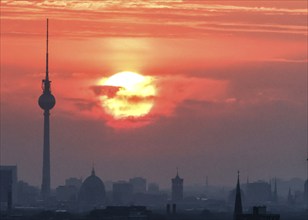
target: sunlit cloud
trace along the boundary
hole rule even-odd
[[[3,2],[2,19],[10,23],[16,19],[23,20],[37,20],[48,14],[52,19],[65,21],[69,23],[72,30],[62,31],[57,34],[79,37],[129,36],[134,37],[154,36],[159,37],[192,37],[196,35],[204,36],[218,32],[227,34],[254,33],[265,33],[307,35],[307,18],[308,13],[306,8],[289,8],[279,7],[279,3],[274,7],[270,7],[244,6],[233,5],[225,1],[220,4],[206,3],[202,1],[146,1],[142,0],[130,1],[80,1],[76,0],[60,1],[44,0],[46,1],[9,1]],[[4,30],[4,35],[17,35],[23,33],[12,28]],[[271,22],[271,17],[281,21],[275,23]],[[91,25],[86,26],[80,24],[85,22]],[[295,19],[286,19],[286,17],[291,17]]]

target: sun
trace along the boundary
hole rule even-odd
[[[104,108],[105,112],[117,119],[129,118],[134,117],[134,118],[141,117],[146,115],[150,112],[153,107],[154,103],[154,98],[156,94],[156,89],[153,77],[148,76],[144,76],[140,74],[133,72],[127,71],[123,71],[125,72],[120,72],[113,75],[108,78],[104,78],[100,80],[98,84],[102,88],[102,92],[100,98],[101,103]]]

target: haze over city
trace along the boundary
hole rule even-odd
[[[307,180],[307,1],[192,1],[171,0],[165,1],[81,1],[77,0],[59,1],[21,1],[7,0],[1,3],[1,164],[18,165],[18,178],[37,186],[41,185],[43,132],[43,113],[37,104],[41,91],[41,81],[45,76],[46,28],[46,18],[49,18],[49,70],[52,92],[56,99],[56,105],[50,113],[51,184],[53,188],[63,183],[67,177],[88,177],[94,163],[96,175],[103,180],[124,180],[136,176],[143,176],[149,181],[158,182],[162,188],[170,188],[170,179],[175,176],[177,166],[181,177],[185,178],[185,185],[204,184],[207,175],[211,185],[235,186],[237,169],[241,171],[243,182],[248,176],[251,181],[266,180],[277,177],[287,180],[296,177]],[[144,90],[138,90],[133,94],[125,93],[113,98],[124,84],[112,84],[111,76],[124,70],[142,77]]]

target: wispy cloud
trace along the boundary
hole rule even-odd
[[[142,36],[167,37],[173,36],[184,37],[190,37],[206,35],[218,32],[228,34],[253,33],[260,32],[266,33],[307,35],[307,8],[291,8],[275,7],[239,6],[223,1],[219,4],[204,3],[204,1],[182,1],[178,0],[162,1],[147,1],[143,0],[127,1],[90,1],[70,0],[66,1],[46,0],[44,1],[4,1],[2,4],[2,17],[5,26],[10,26],[12,21],[21,20],[39,20],[43,17],[50,16],[53,20],[64,21],[67,23],[67,32],[59,32],[58,35],[69,35],[83,37],[120,36],[133,36],[138,37]],[[4,28],[3,34],[13,35],[21,32],[10,28]]]

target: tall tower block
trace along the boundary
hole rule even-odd
[[[42,86],[43,94],[39,97],[38,102],[39,106],[44,110],[44,131],[43,154],[43,164],[42,177],[41,194],[43,199],[45,199],[49,197],[50,193],[50,139],[49,122],[50,110],[55,106],[56,100],[55,102],[55,97],[51,94],[51,90],[50,87],[51,81],[49,80],[48,59],[48,18],[47,20],[46,43],[46,70],[45,79],[42,80]]]
[[[178,170],[177,168],[177,172],[176,177],[171,179],[172,187],[172,193],[171,198],[173,202],[179,202],[183,200],[183,183],[184,179],[179,177]]]

